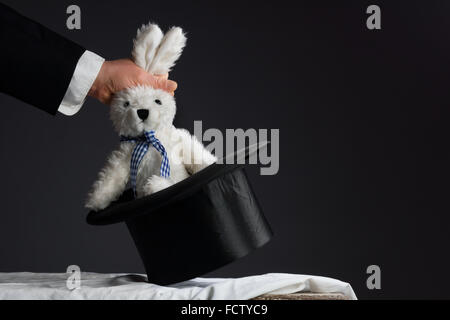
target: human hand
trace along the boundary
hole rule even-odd
[[[152,75],[140,68],[130,59],[119,59],[121,60],[106,61],[104,62],[98,75],[88,94],[103,103],[109,105],[115,92],[117,92],[127,88],[139,85],[147,85],[159,89],[165,90],[173,95],[177,87],[177,83],[168,79],[168,75]]]

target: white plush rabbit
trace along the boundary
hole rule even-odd
[[[144,86],[138,86],[116,93],[111,105],[111,117],[114,127],[121,137],[121,142],[118,149],[111,154],[105,166],[101,171],[86,202],[86,207],[97,211],[105,208],[122,194],[129,180],[135,190],[136,197],[140,197],[154,193],[182,180],[215,162],[216,158],[193,136],[187,130],[175,128],[172,123],[176,112],[175,98],[170,94],[162,90]],[[182,29],[173,26],[164,36],[158,25],[148,24],[138,30],[132,54],[136,64],[151,74],[167,74],[181,54],[186,41]]]

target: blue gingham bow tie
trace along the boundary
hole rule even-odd
[[[130,172],[130,178],[133,190],[136,196],[136,184],[138,169],[141,162],[148,150],[151,144],[162,156],[162,160],[160,169],[160,173],[161,177],[168,178],[170,175],[170,170],[169,161],[166,150],[159,140],[155,136],[155,131],[152,130],[144,132],[143,136],[132,138],[121,136],[121,142],[135,142],[136,144],[131,157]]]

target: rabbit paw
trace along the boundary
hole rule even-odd
[[[90,195],[89,195],[87,200],[85,204],[85,207],[91,210],[96,211],[102,210],[106,208],[110,203],[111,202],[107,200],[106,197],[97,196],[93,194],[92,194]]]
[[[172,185],[173,183],[168,179],[160,176],[154,175],[147,180],[147,182],[143,188],[144,195],[149,195],[153,193],[155,193],[168,187]]]

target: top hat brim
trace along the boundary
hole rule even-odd
[[[236,164],[224,164],[214,163],[193,175],[165,189],[150,195],[135,199],[132,189],[126,190],[119,198],[106,208],[100,211],[91,211],[86,218],[87,223],[93,225],[107,225],[126,221],[145,214],[150,214],[165,206],[184,199],[193,194],[205,185],[229,172],[235,170],[244,166],[245,161],[239,161],[240,158],[246,160],[250,155],[267,146],[268,142],[253,145],[240,150],[226,156],[220,162],[224,163],[233,162]],[[228,159],[232,159],[237,161],[228,161]]]

